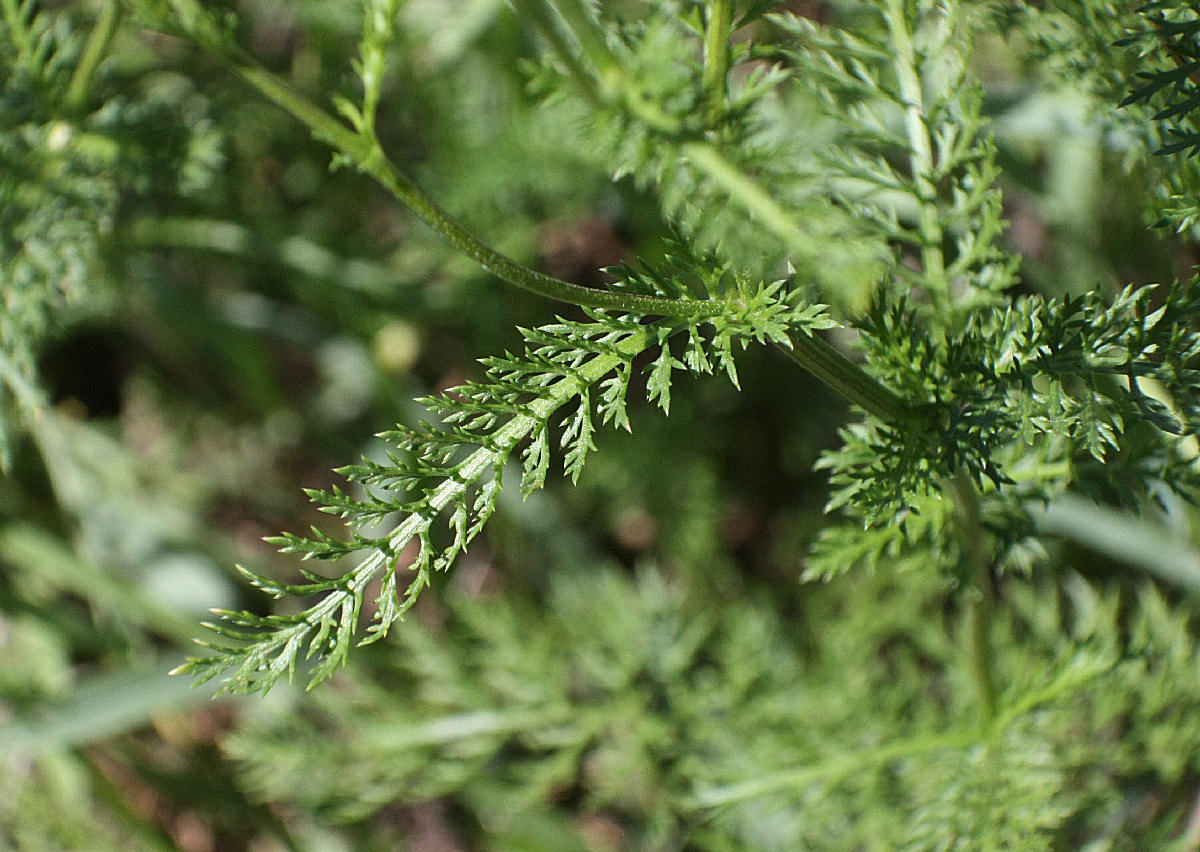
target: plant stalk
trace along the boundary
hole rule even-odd
[[[779,347],[791,359],[845,399],[858,406],[882,421],[894,425],[902,424],[911,418],[911,413],[905,400],[869,375],[821,337],[804,333],[790,334],[791,348]]]
[[[996,716],[998,705],[998,689],[992,664],[994,655],[991,638],[991,624],[994,607],[991,566],[984,547],[984,530],[981,517],[979,494],[975,484],[965,472],[959,471],[951,482],[951,488],[958,515],[960,541],[968,570],[967,609],[965,624],[967,635],[970,670],[977,687],[983,726],[990,725]]]
[[[90,34],[82,55],[72,75],[65,98],[65,106],[72,112],[80,112],[85,106],[97,71],[117,30],[121,12],[120,3],[116,0],[108,0],[104,4]]]
[[[869,771],[893,761],[933,751],[963,749],[993,741],[1015,722],[1036,708],[1054,701],[1111,669],[1112,661],[1099,660],[1095,664],[1071,669],[1044,686],[1027,693],[1008,705],[986,727],[964,726],[940,733],[921,733],[858,751],[846,752],[808,762],[803,765],[772,772],[741,782],[699,790],[691,802],[697,808],[721,807],[785,790],[798,790],[816,782],[830,783],[856,772]]]
[[[938,209],[938,192],[933,180],[936,164],[925,114],[925,100],[917,65],[917,56],[908,22],[905,0],[888,0],[886,18],[895,55],[895,68],[904,105],[906,130],[909,141],[912,177],[920,200],[919,231],[921,237],[922,265],[925,279],[930,291],[946,299],[950,289],[942,246],[944,236]]]
[[[714,0],[709,10],[704,45],[704,64],[702,82],[708,101],[708,124],[713,127],[718,124],[723,113],[727,90],[727,79],[730,61],[730,37],[733,14],[733,0]]]
[[[513,0],[518,9],[538,26],[588,102],[609,107],[624,107],[654,131],[673,141],[682,141],[679,151],[802,259],[811,260],[820,253],[815,240],[796,225],[787,211],[776,200],[727,160],[714,145],[694,139],[684,139],[684,122],[645,100],[628,80],[609,48],[594,31],[593,23],[576,0],[558,0],[558,11],[582,45],[588,58],[597,69],[596,75],[587,72],[565,42],[555,24],[555,17],[545,0]],[[705,62],[703,84],[713,102],[723,106],[729,62],[729,37],[733,12],[731,0],[715,0],[705,38]]]
[[[577,0],[554,0],[553,5],[566,23],[579,42],[584,54],[596,69],[602,83],[615,82],[622,74],[617,60],[608,45],[604,31],[600,28],[590,12]]]
[[[721,305],[713,300],[686,301],[619,293],[585,287],[530,269],[489,246],[453,218],[385,157],[376,137],[354,132],[273,75],[247,62],[231,60],[235,71],[265,96],[308,126],[312,132],[350,159],[360,170],[372,177],[456,248],[488,271],[515,286],[548,298],[584,306],[643,314],[695,318],[714,315],[721,310]]]

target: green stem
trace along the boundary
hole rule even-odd
[[[894,425],[903,423],[911,417],[907,404],[902,398],[870,376],[820,336],[798,333],[790,335],[791,348],[779,347],[790,358],[848,401],[859,406],[882,421]]]
[[[584,97],[603,107],[623,109],[663,138],[679,145],[680,153],[764,227],[780,239],[799,262],[810,263],[824,254],[825,245],[797,225],[789,211],[745,173],[727,159],[715,145],[701,140],[701,134],[690,131],[684,121],[663,111],[658,105],[648,101],[628,78],[601,37],[594,33],[595,23],[578,4],[578,0],[558,0],[559,13],[567,20],[589,59],[599,70],[599,78],[583,69],[555,26],[555,17],[544,0],[514,0],[519,10],[526,11],[544,33],[558,57],[567,67]],[[723,108],[729,57],[728,43],[733,9],[731,0],[715,0],[705,38],[705,64],[703,79],[711,104],[714,100]]]
[[[919,229],[922,247],[922,265],[927,285],[932,293],[943,298],[948,296],[950,288],[946,273],[942,244],[944,237],[938,205],[938,192],[933,180],[936,164],[926,119],[924,97],[917,66],[917,58],[908,21],[905,0],[887,0],[886,17],[896,61],[895,65],[901,96],[904,103],[905,123],[909,144],[912,175],[920,204]]]
[[[1088,499],[1067,493],[1046,504],[1033,500],[1026,508],[1039,533],[1065,538],[1093,551],[1142,569],[1161,580],[1171,583],[1193,594],[1200,594],[1200,551],[1192,546],[1175,531],[1143,515],[1137,515],[1098,505]]]
[[[733,0],[713,0],[708,16],[704,45],[704,63],[702,83],[707,94],[708,106],[708,119],[710,126],[715,126],[723,113],[727,90],[727,79],[730,61],[730,35],[733,13]]]
[[[421,219],[465,255],[504,281],[544,297],[581,306],[640,314],[699,319],[720,313],[724,306],[715,300],[679,300],[621,293],[584,287],[533,270],[497,251],[460,224],[387,159],[373,133],[351,129],[277,77],[236,52],[204,9],[190,0],[171,0],[174,21],[162,21],[162,15],[143,0],[126,0],[152,21],[177,26],[211,52],[265,97],[308,127],[314,136],[330,145],[359,169],[379,182]]]
[[[558,0],[559,13],[567,19],[581,45],[592,45],[584,50],[590,61],[600,69],[600,79],[583,68],[558,31],[556,23],[558,19],[546,0],[514,0],[515,5],[532,19],[544,33],[561,62],[568,68],[582,95],[592,104],[610,108],[623,109],[667,141],[678,144],[680,154],[766,229],[780,239],[797,261],[810,264],[825,253],[826,245],[797,225],[791,213],[748,175],[727,159],[717,146],[702,139],[702,134],[688,131],[686,123],[646,101],[626,75],[601,37],[594,34],[595,23],[580,7],[577,0]],[[729,40],[733,11],[733,0],[714,0],[705,35],[705,64],[702,78],[710,102],[723,109],[726,92],[729,57]]]
[[[103,6],[91,32],[80,60],[73,73],[65,99],[65,105],[71,112],[78,112],[85,107],[97,71],[117,30],[121,11],[120,3],[116,0],[107,0]]]
[[[236,657],[222,656],[206,659],[192,659],[175,669],[171,674],[194,674],[202,682],[232,667],[237,670],[227,679],[221,691],[249,691],[268,688],[285,672],[273,667],[270,660],[296,654],[287,650],[308,643],[311,657],[313,636],[325,625],[341,621],[347,612],[357,613],[356,604],[372,581],[397,568],[396,555],[411,541],[427,534],[434,518],[463,497],[467,489],[504,461],[559,409],[626,361],[631,360],[659,340],[650,327],[640,326],[613,344],[610,350],[596,355],[547,388],[545,395],[536,398],[496,430],[487,441],[455,465],[455,472],[425,495],[421,511],[408,514],[386,535],[387,547],[374,547],[366,557],[338,579],[295,585],[273,584],[270,594],[325,595],[301,614],[287,618],[289,623],[271,632],[263,645],[237,663]],[[339,643],[329,656],[322,651],[309,686],[326,677],[346,654],[346,646]],[[428,565],[417,574],[405,595],[401,611],[408,608],[418,591],[428,584]],[[378,627],[375,637],[381,637],[389,624]]]
[[[643,314],[697,318],[717,314],[723,306],[712,300],[686,301],[618,293],[584,287],[530,269],[489,246],[455,220],[387,159],[375,137],[354,132],[270,73],[247,62],[229,59],[235,71],[265,96],[306,125],[317,136],[330,144],[349,159],[362,171],[375,179],[455,247],[487,270],[513,285],[545,297],[584,306]]]
[[[984,547],[984,535],[978,491],[968,475],[961,471],[953,478],[951,486],[959,521],[959,534],[968,573],[966,626],[970,667],[979,695],[983,725],[990,725],[995,718],[998,704],[998,690],[992,665],[994,654],[991,639],[991,624],[994,605],[992,585],[991,566]]]
[[[603,106],[624,106],[653,130],[668,137],[676,137],[682,128],[680,122],[657,109],[647,112],[644,103],[630,97],[633,89],[591,19],[576,0],[558,0],[557,6],[599,74],[599,81],[582,67],[557,28],[556,19],[545,0],[513,0],[517,8],[537,24],[589,102]],[[898,425],[910,417],[905,401],[870,376],[820,337],[806,334],[791,335],[792,347],[780,347],[789,357],[851,403],[858,405],[882,421]],[[818,257],[821,247],[794,223],[788,211],[758,185],[724,157],[716,146],[696,140],[682,142],[680,152],[804,261]],[[733,0],[715,0],[710,12],[705,39],[703,83],[712,107],[723,109],[729,60],[729,40],[733,11]],[[610,103],[624,93],[623,104]]]
[[[392,38],[399,0],[391,0],[386,7],[367,8],[367,18],[364,22],[363,47],[360,74],[363,86],[363,105],[359,114],[360,124],[359,129],[373,132],[376,125],[376,116],[384,72],[386,47]]]

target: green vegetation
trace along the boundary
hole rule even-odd
[[[1200,849],[1200,552],[1195,527],[1200,458],[1200,12],[1192,3],[1103,0],[830,0],[785,4],[739,0],[242,0],[0,0],[0,652],[0,846],[21,849],[909,849]]]

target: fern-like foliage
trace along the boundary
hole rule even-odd
[[[966,32],[985,23],[966,5],[879,3],[852,33],[793,17],[779,20],[798,38],[792,61],[819,82],[829,107],[846,115],[846,137],[827,161],[840,178],[841,198],[897,249],[891,282],[858,325],[869,369],[915,407],[908,422],[865,421],[842,430],[843,446],[823,458],[834,488],[829,507],[846,511],[869,529],[834,527],[823,533],[807,571],[821,577],[907,553],[954,571],[965,562],[946,526],[955,509],[945,497],[948,482],[963,476],[985,495],[982,519],[1000,563],[1028,564],[1030,525],[1022,508],[1028,501],[1050,499],[1070,482],[1132,506],[1148,498],[1162,482],[1186,495],[1195,494],[1196,474],[1173,436],[1195,433],[1198,293],[1194,282],[1153,290],[1128,288],[1109,305],[1096,293],[1073,299],[1009,298],[1018,261],[997,242],[1004,226],[994,149],[981,116],[981,95],[967,76]],[[1104,464],[1108,488],[1099,487],[1091,461]],[[1161,435],[1147,443],[1144,430]]]
[[[1159,168],[1153,171],[1161,176],[1153,195],[1155,202],[1151,212],[1156,225],[1194,234],[1200,219],[1200,206],[1196,201],[1200,178],[1200,165],[1195,156],[1200,150],[1200,127],[1197,123],[1200,106],[1200,14],[1194,4],[1175,2],[1152,2],[1139,7],[1137,20],[1130,23],[1131,34],[1114,42],[1137,60],[1140,68],[1133,81],[1126,83],[1126,95],[1120,105],[1141,117],[1148,144],[1159,159]]]
[[[834,143],[820,153],[836,199],[881,242],[894,248],[889,285],[895,293],[922,295],[911,306],[926,316],[935,311],[938,323],[954,324],[980,305],[991,304],[1014,283],[1015,259],[1000,249],[997,242],[1004,226],[994,147],[981,114],[982,93],[970,76],[967,42],[980,23],[968,4],[903,4],[878,2],[854,20],[853,31],[791,15],[772,18],[792,38],[783,53],[795,71],[795,82],[820,94],[822,108],[839,129]]]
[[[1163,141],[1155,153],[1162,154],[1186,152],[1190,155],[1200,154],[1200,130],[1195,123],[1195,115],[1200,109],[1200,34],[1200,13],[1194,4],[1157,0],[1138,8],[1147,25],[1144,31],[1118,41],[1121,46],[1136,45],[1141,55],[1156,53],[1170,59],[1170,66],[1137,73],[1140,82],[1122,102],[1122,106],[1134,103],[1154,104],[1153,120],[1161,123]]]
[[[693,241],[706,242],[694,220],[712,222],[715,197],[758,219],[749,229],[783,239],[757,266],[795,260],[802,273],[825,254],[829,222],[847,222],[886,275],[869,310],[855,322],[877,394],[858,397],[875,415],[842,430],[843,446],[824,457],[834,488],[829,508],[844,511],[854,526],[829,528],[819,541],[807,574],[820,577],[916,552],[951,574],[997,565],[1027,565],[1037,551],[1025,507],[1072,484],[1105,487],[1127,504],[1142,501],[1164,482],[1187,496],[1196,490],[1196,473],[1168,434],[1189,434],[1200,425],[1194,393],[1200,347],[1192,322],[1200,295],[1195,283],[1170,288],[1159,305],[1148,290],[1127,290],[1110,306],[1095,296],[1059,301],[1010,296],[1018,261],[999,244],[1004,225],[995,149],[982,113],[982,94],[970,75],[972,33],[994,26],[993,6],[889,0],[854,5],[829,24],[782,14],[769,19],[784,42],[769,52],[780,64],[717,102],[688,30],[713,22],[665,10],[645,21],[605,21],[593,4],[562,0],[559,19],[539,0],[524,0],[554,52],[548,86],[557,98],[585,105],[611,141],[606,157],[617,175],[630,171],[660,193],[667,216]],[[227,674],[229,690],[265,690],[311,658],[310,683],[325,679],[345,661],[371,596],[365,643],[382,639],[438,571],[449,567],[491,516],[509,464],[517,466],[525,494],[544,486],[557,442],[566,475],[577,480],[594,443],[595,420],[629,428],[625,403],[636,359],[651,351],[645,386],[649,399],[668,411],[675,371],[725,371],[736,384],[733,349],[755,339],[788,347],[832,321],[781,283],[761,285],[762,276],[733,273],[741,231],[731,230],[712,258],[678,257],[658,266],[616,269],[616,292],[700,305],[696,319],[657,319],[593,310],[587,322],[564,321],[525,332],[525,351],[485,361],[486,378],[424,402],[442,421],[384,433],[390,456],[343,469],[355,490],[313,491],[311,497],[356,530],[347,542],[319,533],[275,539],[283,550],[322,560],[353,560],[352,567],[332,579],[309,571],[298,585],[247,575],[270,595],[318,596],[316,604],[293,616],[227,612],[207,655],[181,667],[203,680]],[[368,2],[359,70],[363,105],[337,102],[355,131],[351,137],[274,84],[262,88],[341,150],[341,158],[367,171],[380,153],[373,133],[386,45],[397,6],[389,0]],[[756,135],[772,105],[787,103],[787,80],[804,84],[803,104],[821,109],[825,146],[808,139],[804,157],[757,156]],[[441,211],[417,198],[429,221],[466,245]],[[817,288],[851,308],[840,288],[814,272]],[[785,169],[799,184],[769,182],[768,168]],[[387,173],[383,182],[409,201],[414,195]],[[810,367],[820,376],[829,353],[814,352]],[[748,46],[730,54],[733,64],[754,55]]]
[[[842,430],[843,447],[827,454],[820,464],[832,471],[831,509],[844,509],[858,522],[848,527],[831,527],[822,534],[806,570],[809,577],[827,577],[859,565],[873,566],[881,557],[924,551],[927,563],[948,567],[962,564],[954,535],[948,535],[951,508],[941,496],[948,481],[959,475],[994,486],[1007,480],[999,467],[996,407],[974,406],[965,400],[988,367],[977,362],[989,352],[984,317],[998,310],[1015,279],[1016,260],[997,244],[1004,227],[995,151],[981,113],[982,95],[970,76],[969,34],[987,22],[970,5],[881,2],[862,5],[842,26],[789,15],[773,19],[792,39],[784,53],[800,84],[816,89],[825,112],[840,131],[823,155],[833,195],[893,253],[886,282],[859,326],[869,369],[914,406],[914,416],[903,422],[863,421]]]
[[[819,541],[807,574],[822,577],[917,550],[951,573],[964,570],[966,547],[994,555],[997,564],[1027,565],[1037,550],[1024,507],[1075,482],[1085,488],[1101,483],[1127,504],[1143,500],[1162,483],[1191,495],[1197,476],[1170,439],[1143,440],[1144,432],[1189,434],[1200,425],[1194,393],[1200,347],[1191,319],[1200,305],[1196,284],[1171,287],[1158,307],[1147,290],[1128,290],[1108,307],[1096,296],[1058,302],[1009,296],[1018,261],[998,244],[1004,226],[995,149],[982,114],[982,96],[970,77],[970,34],[995,22],[973,5],[879,0],[856,8],[844,27],[781,14],[770,21],[786,38],[778,69],[713,110],[701,68],[684,48],[688,18],[672,15],[603,29],[593,6],[563,0],[563,19],[539,18],[563,68],[555,90],[587,101],[598,120],[616,122],[615,169],[648,177],[667,200],[665,210],[692,240],[699,236],[670,201],[678,175],[704,174],[714,189],[765,217],[768,229],[787,235],[799,210],[764,194],[751,161],[756,114],[783,80],[802,81],[837,133],[818,157],[823,173],[797,171],[876,248],[888,247],[887,277],[858,326],[867,369],[902,400],[894,417],[872,417],[842,430],[843,447],[824,456],[834,489],[829,506],[847,513],[854,526],[829,528]],[[273,596],[319,596],[317,603],[295,616],[227,612],[207,655],[181,667],[203,680],[228,673],[227,689],[266,690],[309,657],[313,684],[338,669],[354,643],[368,595],[374,596],[365,642],[381,639],[438,572],[449,567],[491,516],[509,463],[517,465],[525,494],[543,487],[557,442],[567,476],[577,479],[594,444],[595,419],[629,428],[625,405],[635,359],[653,349],[645,380],[648,399],[668,411],[674,372],[723,370],[737,383],[732,349],[753,339],[784,345],[832,323],[818,306],[800,304],[796,291],[733,271],[730,262],[681,255],[660,265],[617,269],[615,291],[685,303],[706,297],[703,319],[656,319],[602,312],[524,332],[526,351],[485,361],[486,378],[424,402],[442,421],[384,433],[390,457],[342,469],[356,489],[310,492],[324,510],[349,521],[356,533],[347,542],[319,533],[275,539],[282,550],[324,560],[352,559],[355,565],[332,579],[309,571],[299,585],[248,574],[250,581]],[[359,138],[370,140],[395,3],[368,3],[359,70],[363,105],[338,102]],[[952,482],[983,495],[971,531],[946,495]],[[805,263],[805,240],[785,244],[786,254]],[[1105,477],[1095,477],[1086,460],[1105,464]],[[579,45],[584,61],[561,47]],[[806,221],[831,221],[810,210]]]
[[[1127,165],[1136,162],[1146,151],[1157,154],[1154,162],[1142,164],[1147,180],[1147,218],[1150,223],[1194,236],[1200,216],[1195,200],[1200,182],[1200,166],[1195,157],[1197,96],[1197,9],[1190,2],[1123,3],[1116,0],[1049,0],[1042,9],[1016,3],[1007,8],[1004,24],[1025,34],[1034,49],[1032,57],[1074,89],[1084,89],[1092,98],[1092,118],[1101,128],[1117,129],[1127,149]]]
[[[714,608],[711,594],[673,582],[645,566],[633,580],[591,564],[555,573],[545,600],[448,597],[447,623],[436,634],[412,621],[393,634],[401,653],[357,656],[338,691],[318,691],[303,705],[283,703],[259,715],[228,742],[254,790],[339,820],[359,820],[388,806],[451,795],[476,816],[492,846],[512,845],[530,828],[577,817],[579,808],[617,820],[632,848],[937,850],[968,838],[983,848],[1060,849],[1113,832],[1115,849],[1160,848],[1161,820],[1127,805],[1170,790],[1198,767],[1200,733],[1190,708],[1197,697],[1197,657],[1189,625],[1158,592],[1145,587],[1127,599],[1074,578],[1063,589],[1042,583],[1016,590],[997,630],[1006,638],[997,664],[1012,675],[1001,725],[981,732],[953,687],[955,646],[936,626],[941,599],[919,573],[863,575],[809,591],[805,607],[823,629],[805,635],[767,603],[779,594],[738,594]],[[862,661],[849,673],[846,659]]]
[[[685,15],[668,3],[652,14],[614,21],[603,4],[586,14],[591,29],[606,34],[603,50],[582,51],[584,69],[573,74],[562,50],[548,53],[531,83],[566,126],[581,128],[580,148],[616,178],[627,177],[654,194],[667,221],[699,249],[715,251],[759,275],[774,275],[789,262],[804,279],[817,281],[825,301],[860,305],[878,278],[886,250],[856,223],[850,211],[832,202],[816,148],[828,138],[823,128],[780,122],[782,110],[806,111],[813,106],[801,88],[785,86],[794,76],[783,64],[763,64],[748,41],[734,43],[728,61],[737,81],[715,111],[710,105],[699,48],[705,21],[700,4],[691,4]],[[753,19],[763,10],[750,3],[739,20]]]
[[[850,488],[834,498],[837,505],[852,503],[878,518],[903,503],[903,495],[927,490],[927,484],[964,470],[979,483],[999,487],[1013,481],[998,465],[1005,445],[1014,439],[1035,447],[1051,439],[1066,459],[1082,454],[1104,463],[1123,450],[1126,431],[1139,422],[1173,435],[1193,435],[1200,426],[1195,391],[1200,340],[1193,322],[1200,305],[1196,280],[1164,288],[1157,308],[1152,288],[1127,288],[1109,305],[1095,293],[1057,301],[1025,296],[1002,311],[973,315],[963,332],[943,346],[910,335],[917,318],[902,308],[874,312],[865,325],[864,341],[876,364],[893,363],[887,378],[904,385],[914,398],[930,399],[922,420],[933,428],[907,430],[878,427],[870,464],[881,471],[878,480],[896,488],[865,492],[851,484],[860,477],[841,481]],[[1186,458],[1175,453],[1167,442],[1162,465],[1145,465],[1142,484],[1123,496],[1131,504],[1148,495],[1152,481],[1162,477],[1191,494],[1195,484]],[[845,459],[830,463],[844,470]]]
[[[293,674],[299,659],[312,657],[311,684],[330,676],[343,662],[358,637],[359,620],[372,583],[380,583],[364,642],[380,640],[430,583],[433,572],[449,568],[494,512],[509,462],[520,467],[520,488],[526,495],[544,487],[556,443],[561,450],[564,473],[576,481],[594,444],[595,422],[630,429],[625,400],[634,377],[634,359],[648,351],[658,350],[645,369],[646,396],[666,413],[670,408],[673,377],[681,370],[700,375],[722,369],[736,385],[735,350],[753,342],[791,346],[789,335],[807,334],[832,325],[820,305],[799,304],[779,282],[762,286],[713,265],[701,284],[723,311],[702,321],[661,320],[648,322],[593,310],[588,322],[564,321],[524,332],[525,351],[484,360],[486,378],[423,401],[442,423],[398,428],[379,436],[391,447],[387,462],[366,461],[339,471],[359,488],[355,495],[338,488],[309,492],[323,510],[348,520],[355,529],[390,526],[388,533],[337,540],[315,530],[310,537],[286,535],[273,540],[282,550],[321,560],[355,559],[355,566],[332,580],[306,571],[307,584],[286,584],[246,572],[250,582],[271,595],[321,595],[319,602],[298,614],[260,616],[247,612],[225,612],[226,623],[209,625],[223,640],[207,644],[213,655],[189,661],[180,670],[206,680],[229,672],[226,688],[239,691],[268,690],[281,676]],[[622,290],[682,299],[696,298],[687,284],[696,266],[668,260],[653,267],[619,269]]]

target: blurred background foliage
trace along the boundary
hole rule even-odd
[[[713,378],[676,395],[669,419],[634,404],[632,435],[608,432],[576,489],[561,483],[525,502],[508,494],[486,533],[390,640],[355,654],[345,674],[311,694],[281,686],[266,699],[230,700],[169,676],[209,607],[265,607],[232,567],[292,578],[296,567],[260,539],[322,523],[299,489],[332,484],[331,468],[376,451],[372,433],[421,416],[412,399],[480,375],[476,358],[519,344],[515,326],[545,323],[558,309],[486,276],[355,172],[329,169],[329,152],[190,45],[120,20],[93,76],[80,79],[89,41],[114,4],[0,0],[0,261],[3,265],[0,532],[0,845],[18,849],[338,850],[941,849],[956,836],[981,849],[1200,849],[1200,662],[1194,642],[1200,574],[1193,510],[1178,504],[1137,517],[1067,502],[1045,511],[1051,547],[1030,578],[1005,586],[997,668],[1014,692],[1043,686],[1046,708],[1021,717],[995,744],[970,748],[932,735],[971,714],[946,580],[915,568],[803,585],[806,550],[822,527],[826,485],[812,466],[847,415],[845,405],[772,351],[745,354],[740,392]],[[668,229],[658,200],[628,177],[612,181],[592,138],[530,92],[537,42],[502,0],[407,0],[390,61],[379,125],[386,150],[451,211],[507,254],[575,281],[598,283],[598,267],[653,252]],[[1092,26],[1078,4],[1046,2],[1031,30],[1021,4],[989,4],[1023,26],[997,26],[976,51],[1006,179],[1008,238],[1029,289],[1060,295],[1179,276],[1195,263],[1195,228],[1148,229],[1166,210],[1138,125],[1115,111],[1130,58],[1110,45],[1124,31]],[[243,0],[228,3],[248,52],[320,103],[356,85],[350,63],[361,24],[358,0]],[[786,6],[816,19],[835,17],[855,4],[810,0]]]

